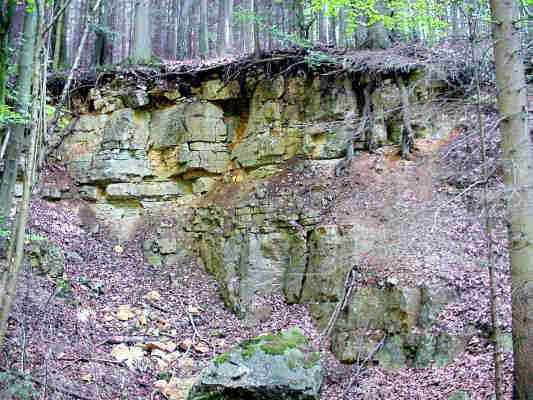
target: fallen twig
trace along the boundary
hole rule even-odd
[[[387,335],[385,333],[382,338],[368,355],[363,362],[357,362],[354,366],[354,372],[347,385],[344,391],[343,398],[347,399],[347,395],[349,391],[354,384],[354,383],[358,381],[363,371],[366,366],[372,359],[376,353],[380,350],[384,343],[386,339]],[[359,358],[359,353],[358,356]]]
[[[126,344],[143,343],[148,342],[146,343],[157,341],[158,338],[153,336],[111,336],[95,346],[98,347],[105,345]],[[170,335],[165,335],[163,336],[174,338],[176,338]]]

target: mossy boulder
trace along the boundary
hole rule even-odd
[[[319,399],[319,392],[323,377],[319,354],[313,351],[307,339],[299,329],[295,328],[274,334],[263,335],[247,341],[227,353],[218,356],[201,373],[189,395],[188,400],[238,400],[242,399],[255,400],[277,399],[282,400],[312,400]]]

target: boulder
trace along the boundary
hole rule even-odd
[[[318,400],[323,377],[323,370],[321,366],[319,353],[313,351],[308,342],[299,329],[294,328],[276,334],[264,335],[245,342],[238,347],[217,357],[201,373],[188,396],[188,400],[238,400],[242,399],[253,400]]]

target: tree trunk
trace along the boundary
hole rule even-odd
[[[524,68],[520,52],[520,37],[515,25],[518,15],[517,4],[512,0],[490,0],[493,19],[493,39],[499,112],[502,119],[500,126],[504,165],[504,180],[507,196],[508,228],[512,291],[512,320],[514,363],[514,386],[513,400],[533,400],[533,226],[533,162],[530,136],[528,129],[528,111]]]
[[[252,34],[253,42],[253,49],[254,57],[258,59],[261,57],[260,32],[259,27],[259,19],[258,21],[259,16],[257,11],[258,7],[256,1],[258,0],[250,0],[250,7],[251,13],[253,17]]]
[[[23,176],[23,197],[18,210],[15,235],[9,251],[8,260],[8,270],[4,272],[0,289],[0,299],[1,303],[0,312],[0,349],[3,345],[10,311],[15,298],[19,273],[23,262],[24,254],[25,230],[29,212],[29,206],[32,187],[35,180],[35,169],[38,150],[39,136],[44,128],[46,92],[46,81],[38,82],[41,72],[46,73],[47,61],[46,57],[41,65],[40,59],[43,40],[45,7],[43,2],[37,3],[33,6],[39,10],[33,10],[35,22],[33,29],[34,36],[30,38],[33,56],[30,65],[29,73],[30,89],[33,81],[33,90],[31,94],[33,101],[31,116],[29,120],[31,126],[28,149]]]
[[[327,43],[328,39],[328,27],[327,14],[326,16],[327,10],[327,5],[325,1],[324,4],[319,14],[319,39],[320,43],[325,44]]]
[[[12,19],[15,9],[15,0],[9,0],[5,11],[0,9],[0,105],[4,105],[6,96],[7,73],[9,62],[9,49],[10,35],[9,35]]]
[[[199,51],[201,59],[205,59],[209,57],[209,51],[208,28],[208,9],[207,0],[200,0],[200,16],[199,39]]]
[[[178,30],[177,37],[177,59],[184,59],[187,54],[187,48],[188,48],[186,39],[188,28],[187,30],[192,9],[192,0],[183,0],[182,7],[180,11]]]
[[[329,21],[328,28],[328,45],[335,46],[333,47],[337,46],[336,29],[337,31],[337,17],[334,15],[330,15],[328,18],[328,23]]]
[[[133,44],[132,55],[133,62],[138,63],[146,62],[150,60],[152,55],[151,30],[150,27],[150,0],[136,0],[135,15]]]
[[[35,36],[37,19],[35,9],[25,15],[24,24],[23,44],[19,61],[17,83],[18,103],[15,111],[28,118],[28,107],[30,102],[31,92],[31,86]],[[12,132],[6,155],[6,163],[0,187],[0,219],[3,219],[9,215],[12,205],[15,185],[18,172],[18,164],[20,160],[22,148],[24,141],[25,123],[18,123],[12,127]]]
[[[368,27],[368,42],[369,48],[374,50],[381,49],[386,49],[391,47],[392,43],[388,32],[384,25],[383,20],[379,20]],[[377,12],[381,15],[385,15],[389,13],[389,11],[384,4],[383,0],[377,0],[375,6]]]
[[[346,47],[346,12],[344,8],[344,7],[339,10],[338,21],[338,45],[341,49]]]
[[[224,46],[225,47],[224,39],[225,29],[225,11],[226,7],[225,0],[219,0],[218,10],[217,33],[217,38],[216,45],[217,53],[218,57],[222,57],[225,52]]]
[[[233,44],[233,39],[232,41],[233,34],[232,30],[233,10],[233,0],[224,0],[225,7],[224,20],[224,46],[226,54],[232,52]]]
[[[54,70],[58,70],[62,61],[61,58],[63,52],[64,36],[64,28],[65,14],[63,13],[60,17],[57,23],[55,31],[54,45],[53,54],[53,61],[52,65]],[[65,3],[65,0],[60,0],[58,6],[58,10],[62,9]]]

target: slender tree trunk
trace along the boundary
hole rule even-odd
[[[61,62],[61,56],[63,51],[64,39],[64,28],[65,14],[62,14],[57,22],[55,32],[53,57],[53,61],[52,65],[54,70],[58,70],[60,66]],[[58,9],[62,9],[65,3],[65,0],[60,0],[59,2]]]
[[[253,17],[252,34],[253,42],[253,52],[255,58],[260,58],[261,56],[260,34],[259,23],[259,16],[258,9],[257,0],[250,0],[250,7],[251,13]]]
[[[382,21],[379,20],[368,27],[368,43],[370,49],[386,49],[391,47],[392,43],[389,34]],[[383,0],[377,0],[375,6],[376,10],[379,14],[384,15],[388,14],[389,12]]]
[[[5,11],[0,9],[0,82],[0,105],[5,104],[8,66],[9,64],[9,48],[10,36],[9,34],[13,16],[15,9],[15,0],[8,0]]]
[[[322,44],[326,44],[328,40],[328,24],[326,12],[327,12],[327,4],[325,1],[324,4],[319,14],[319,40]]]
[[[200,0],[200,16],[199,39],[199,51],[201,59],[205,59],[209,57],[209,51],[208,28],[208,7],[207,0]]]
[[[328,28],[328,44],[333,46],[337,46],[336,29],[337,31],[337,17],[334,15],[332,15],[328,17],[328,23],[329,21]]]
[[[19,61],[17,83],[18,102],[16,111],[26,118],[28,117],[28,109],[30,102],[31,91],[32,71],[36,25],[37,19],[35,9],[25,15],[24,24],[23,44]],[[13,202],[14,189],[18,172],[18,166],[21,156],[22,148],[24,141],[24,134],[26,125],[23,123],[18,123],[11,128],[11,138],[8,144],[5,167],[0,187],[0,218],[3,219],[9,215]]]
[[[224,47],[226,53],[231,53],[233,48],[233,39],[232,41],[233,34],[232,30],[233,10],[233,0],[224,0],[225,7],[224,20]]]
[[[188,30],[188,26],[190,25],[190,18],[192,11],[192,0],[183,0],[183,5],[180,11],[179,23],[178,27],[177,40],[178,51],[177,52],[177,59],[184,59],[187,54],[187,43],[186,39]]]
[[[493,19],[493,35],[498,101],[498,105],[502,120],[500,127],[504,162],[504,181],[506,186],[512,291],[512,317],[514,364],[514,389],[513,398],[517,400],[533,400],[533,217],[533,162],[530,136],[528,129],[528,111],[524,68],[520,52],[520,37],[515,25],[518,14],[517,4],[512,0],[490,0]]]
[[[38,14],[37,21],[34,27],[34,36],[30,39],[32,43],[33,57],[30,63],[30,87],[33,82],[32,98],[33,97],[28,151],[23,176],[23,197],[18,212],[16,224],[16,231],[14,237],[14,246],[10,246],[8,261],[9,266],[7,271],[3,274],[0,299],[1,303],[0,316],[0,349],[3,345],[10,311],[15,298],[19,273],[23,262],[24,254],[25,230],[28,217],[31,192],[35,178],[35,173],[38,150],[39,136],[44,131],[46,98],[46,81],[45,75],[48,62],[46,56],[41,64],[41,52],[43,40],[45,7],[43,2],[36,2],[35,7],[39,11],[32,11]],[[40,81],[39,77],[43,78],[42,86]],[[13,247],[15,251],[13,257]]]
[[[150,0],[136,0],[135,14],[134,33],[132,55],[133,61],[136,63],[140,63],[149,61],[152,55],[151,31],[150,26],[150,17],[151,13],[150,4]]]
[[[338,45],[341,49],[346,47],[346,11],[344,7],[343,7],[339,10],[338,21]]]
[[[225,43],[224,39],[225,31],[225,13],[226,7],[225,0],[219,0],[218,10],[217,33],[217,40],[216,47],[218,56],[221,57],[224,55],[225,49]]]

